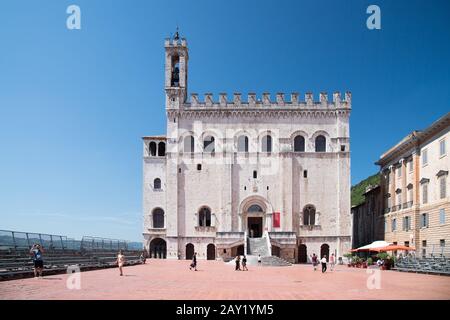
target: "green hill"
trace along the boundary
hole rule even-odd
[[[357,184],[351,187],[351,205],[353,206],[358,205],[364,202],[364,195],[363,195],[365,191],[367,186],[372,185],[378,185],[380,182],[380,177],[378,173],[375,174],[363,180]]]

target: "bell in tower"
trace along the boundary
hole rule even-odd
[[[174,87],[178,87],[179,85],[179,67],[177,63],[172,69],[173,69],[172,71],[171,86]]]
[[[186,102],[187,92],[187,80],[188,58],[188,50],[186,41],[187,40],[179,36],[178,27],[176,33],[170,38],[166,39],[165,44],[165,53],[166,58],[165,67],[165,87],[168,105],[172,108],[176,107],[175,104]]]

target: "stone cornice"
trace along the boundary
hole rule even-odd
[[[181,110],[167,110],[167,116],[171,118],[176,117],[187,119],[206,118],[227,118],[231,117],[242,118],[290,118],[294,117],[303,118],[335,118],[339,116],[349,117],[350,113],[350,109],[345,108],[332,110],[328,109],[305,109],[281,108],[259,108],[255,109],[249,108],[235,108],[231,109],[223,108],[188,108]]]

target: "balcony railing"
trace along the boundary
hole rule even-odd
[[[401,205],[394,205],[392,208],[392,212],[394,212],[401,209]]]
[[[388,207],[386,208],[385,209],[385,213],[388,213],[392,210],[390,209],[392,208]]]

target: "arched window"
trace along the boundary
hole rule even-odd
[[[163,157],[165,156],[165,144],[164,142],[160,142],[158,145],[158,156]]]
[[[215,140],[213,136],[207,136],[204,138],[203,145],[203,151],[207,153],[214,153],[215,151]]]
[[[304,152],[305,150],[305,140],[303,136],[299,135],[294,138],[294,152]]]
[[[205,207],[204,207],[199,210],[199,226],[202,227],[207,227],[211,226],[211,212],[209,208]]]
[[[150,156],[156,156],[156,154],[157,146],[155,142],[150,142],[149,146],[149,150]]]
[[[268,152],[268,153],[272,152],[272,137],[269,135],[267,135],[262,138],[262,140],[261,151],[264,152]]]
[[[316,137],[315,142],[315,151],[318,152],[325,152],[326,150],[326,138],[322,135],[320,135]]]
[[[248,152],[249,150],[249,141],[247,136],[243,135],[238,137],[238,144],[237,146],[238,152]]]
[[[153,228],[164,228],[164,211],[160,208],[155,208],[152,215],[153,221]]]
[[[316,213],[315,207],[311,205],[306,205],[303,211],[303,225],[315,225],[315,211]]]
[[[175,56],[172,57],[172,63],[171,86],[177,87],[178,85],[179,87],[179,79],[180,81],[179,74],[179,57],[175,55]]]
[[[264,212],[263,211],[263,210],[260,206],[255,204],[256,205],[252,205],[248,208],[247,212],[256,213]]]
[[[153,187],[156,191],[157,190],[161,189],[161,180],[159,178],[155,178],[157,179],[154,179]]]
[[[194,151],[194,137],[192,136],[186,136],[184,139],[184,152],[189,153],[193,153]]]

